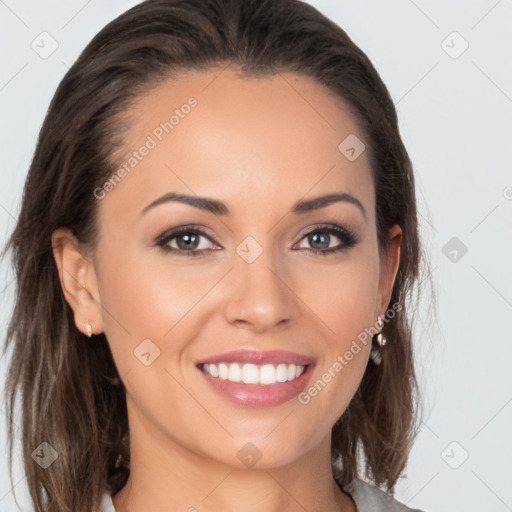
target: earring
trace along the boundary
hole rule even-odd
[[[375,365],[380,365],[382,360],[381,355],[376,347],[372,346],[370,354],[370,356]]]
[[[91,338],[92,332],[92,326],[88,323],[89,321],[87,318],[86,322],[83,323],[84,328],[85,326],[86,332],[85,334],[90,338]]]
[[[381,347],[385,346],[387,341],[385,337],[382,334],[382,332],[379,332],[376,336],[376,340],[379,346]],[[383,323],[381,315],[379,315],[377,320],[379,328],[382,330],[383,324]]]
[[[372,346],[370,356],[372,360],[376,365],[380,365],[382,360],[381,354],[379,349],[386,345],[387,340],[380,331],[379,333],[374,336],[372,340]],[[379,328],[382,329],[383,323],[381,315],[379,315],[377,321]]]

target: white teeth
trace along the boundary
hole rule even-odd
[[[288,372],[287,365],[285,364],[279,364],[277,367],[277,371],[276,378],[278,382],[286,382],[288,379]]]
[[[296,367],[296,365],[294,364],[289,364],[287,370],[287,380],[290,381],[295,379]]]
[[[221,363],[219,364],[204,364],[203,369],[205,373],[213,377],[234,382],[241,382],[248,384],[272,385],[277,383],[281,383],[294,380],[304,373],[306,366],[280,363],[279,365],[267,364],[260,366],[248,363],[243,365],[238,363]]]
[[[258,384],[259,380],[259,372],[257,366],[253,364],[243,364],[243,382],[246,384]]]
[[[274,365],[270,364],[266,364],[261,367],[260,372],[259,379],[259,383],[265,385],[274,384],[276,381],[276,369]]]
[[[220,379],[224,380],[228,379],[229,373],[229,371],[227,365],[221,363],[221,364],[218,365],[218,369],[219,377]],[[217,365],[215,365],[209,364],[210,368]],[[211,368],[210,371],[211,373]]]
[[[228,379],[229,380],[233,382],[240,382],[242,379],[242,372],[239,365],[236,363],[234,363],[229,366],[229,370]]]

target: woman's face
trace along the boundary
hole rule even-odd
[[[244,80],[230,68],[188,73],[153,90],[129,109],[129,135],[116,159],[117,168],[125,168],[97,192],[100,236],[94,259],[95,286],[100,307],[92,322],[94,332],[105,332],[126,391],[132,441],[157,444],[159,450],[182,450],[240,468],[259,458],[258,467],[279,466],[293,461],[319,446],[328,446],[332,426],[349,404],[360,382],[368,361],[370,338],[349,360],[344,355],[387,307],[398,261],[399,236],[388,260],[380,260],[377,245],[374,191],[364,137],[344,104],[312,79],[289,73]],[[334,201],[313,200],[339,194]],[[317,381],[317,392],[308,392]]]

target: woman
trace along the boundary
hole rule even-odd
[[[146,0],[117,18],[96,35],[60,83],[46,116],[26,183],[21,212],[8,246],[13,251],[18,291],[5,346],[13,349],[6,390],[11,421],[17,392],[22,394],[24,466],[35,511],[125,512],[177,510],[312,511],[411,510],[391,496],[405,467],[418,419],[410,317],[411,290],[421,271],[413,172],[399,133],[393,101],[370,61],[340,28],[309,5],[293,0]]]

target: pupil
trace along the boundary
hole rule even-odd
[[[195,244],[194,246],[194,241],[197,245],[197,235],[193,234],[187,234],[183,235],[180,235],[177,240],[178,245],[181,249],[185,249],[196,248]],[[181,244],[180,241],[184,241],[185,239],[185,243]],[[194,239],[196,240],[191,240]]]
[[[312,235],[310,235],[310,244],[315,248],[328,248],[329,246],[329,234],[323,233],[324,234],[319,233],[315,233]],[[321,247],[315,246],[316,243],[320,243]]]

